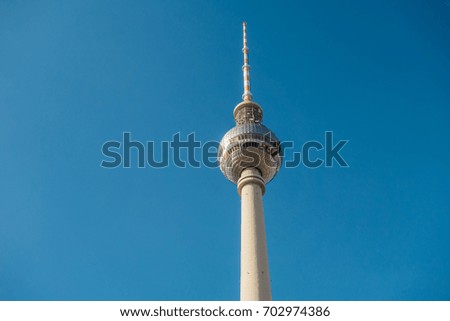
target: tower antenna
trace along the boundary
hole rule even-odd
[[[247,45],[246,23],[247,22],[243,22],[243,47],[242,49],[244,57],[244,63],[242,68],[243,72],[244,84],[244,92],[241,98],[245,101],[252,101],[253,97],[250,90],[250,72],[249,57],[248,55],[249,49]]]

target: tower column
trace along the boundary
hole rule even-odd
[[[233,112],[236,126],[230,129],[222,138],[218,151],[218,158],[222,172],[228,180],[237,185],[237,189],[241,199],[241,265],[240,288],[240,299],[244,301],[268,301],[272,299],[264,218],[263,202],[262,197],[265,192],[265,185],[272,180],[282,166],[282,152],[281,143],[270,129],[262,124],[263,114],[261,106],[253,101],[253,97],[250,91],[250,68],[248,55],[249,51],[247,44],[246,22],[243,22],[243,45],[244,63],[243,67],[244,87],[243,101],[236,106]]]
[[[269,269],[266,242],[266,238],[262,197],[265,191],[265,183],[259,170],[255,168],[244,169],[238,181],[238,192],[241,197],[241,272],[240,295],[240,300],[247,301],[267,301],[272,299],[271,293]]]

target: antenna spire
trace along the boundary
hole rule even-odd
[[[246,24],[246,22],[243,22],[243,47],[242,49],[244,57],[244,64],[242,68],[243,72],[244,84],[244,92],[241,98],[245,101],[252,101],[253,97],[250,91],[250,69],[248,53],[249,49],[247,45]]]

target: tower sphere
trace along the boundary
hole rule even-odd
[[[257,168],[260,172],[263,179],[267,184],[273,178],[281,167],[282,159],[282,151],[280,142],[272,131],[262,124],[262,109],[258,104],[252,101],[244,101],[237,105],[234,111],[234,117],[237,125],[231,129],[225,134],[220,143],[218,153],[218,158],[220,165],[220,169],[227,179],[236,184],[245,168]]]

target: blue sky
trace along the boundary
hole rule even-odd
[[[298,150],[306,140],[324,141],[324,131],[333,131],[335,139],[350,140],[341,153],[351,167],[283,168],[267,188],[264,203],[273,298],[277,300],[450,300],[450,173],[448,169],[450,128],[450,1],[352,1],[19,1],[0,1],[0,300],[239,300],[240,202],[235,186],[226,180],[218,168],[137,168],[136,157],[133,168],[101,169],[101,145],[108,140],[121,140],[122,132],[131,132],[133,140],[165,142],[178,132],[184,137],[193,132],[200,141],[219,140],[234,124],[231,112],[242,96],[241,22],[247,20],[253,96],[264,109],[264,122],[282,141],[293,141]]]

